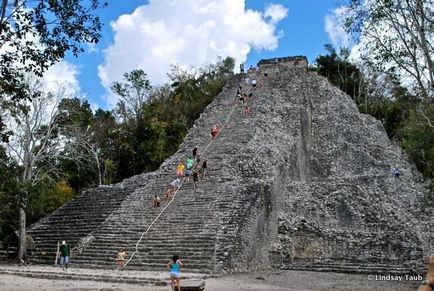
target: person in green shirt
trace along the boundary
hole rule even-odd
[[[68,266],[69,259],[70,255],[70,247],[67,243],[66,245],[66,241],[62,241],[62,245],[60,247],[60,265],[62,266],[63,270],[67,270]]]
[[[186,168],[190,170],[192,170],[193,164],[194,166],[194,161],[191,156],[189,156],[186,161]]]

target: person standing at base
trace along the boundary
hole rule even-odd
[[[181,291],[180,284],[180,269],[182,265],[182,263],[178,255],[173,255],[172,260],[168,262],[166,266],[170,269],[170,275],[172,291]]]
[[[125,257],[127,254],[124,250],[120,249],[119,250],[117,254],[117,259],[116,257],[117,265],[118,269],[122,269],[125,265]]]
[[[69,259],[70,255],[70,248],[68,244],[66,244],[66,241],[62,241],[62,243],[60,247],[60,267],[61,265],[63,270],[67,270],[68,268]]]

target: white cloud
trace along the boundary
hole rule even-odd
[[[96,53],[100,52],[100,51],[97,46],[97,44],[93,43],[86,43],[87,47],[87,53],[89,54]]]
[[[343,6],[340,6],[325,16],[325,29],[333,45],[338,48],[341,47],[348,47],[350,43],[350,38],[349,36],[342,27],[341,23],[341,19],[343,15],[348,12],[347,8]]]
[[[271,4],[266,7],[264,14],[265,17],[270,17],[272,21],[272,22],[276,23],[282,20],[286,17],[288,13],[288,9],[283,6],[279,4]]]
[[[287,16],[287,9],[280,5],[272,4],[266,7],[265,12],[256,11],[245,8],[245,0],[150,0],[149,4],[138,7],[133,13],[122,15],[110,24],[114,32],[114,43],[104,51],[105,57],[104,63],[98,67],[101,82],[108,92],[110,84],[114,81],[121,80],[123,73],[139,68],[144,68],[153,84],[160,84],[166,80],[170,65],[174,63],[186,66],[197,66],[215,61],[217,56],[230,56],[235,58],[238,64],[245,61],[249,52],[253,49],[262,50],[273,50],[277,48],[280,34],[276,30],[276,23]],[[106,97],[109,105],[114,105],[118,99],[109,92]]]
[[[66,88],[68,91],[68,95],[72,96],[79,93],[81,91],[78,79],[79,71],[76,65],[70,63],[64,60],[63,60],[50,67],[44,74],[43,78],[46,88],[50,91],[55,92],[60,87]]]

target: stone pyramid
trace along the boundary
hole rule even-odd
[[[163,163],[157,171],[132,177],[118,184],[87,190],[69,203],[30,227],[29,232],[35,242],[32,259],[36,263],[53,264],[57,241],[66,240],[75,249],[71,264],[84,267],[114,268],[116,251],[122,247],[129,255],[138,250],[126,268],[145,270],[162,270],[172,255],[177,254],[183,259],[185,270],[194,272],[217,273],[267,268],[303,269],[325,271],[380,273],[408,273],[423,268],[423,257],[432,250],[432,223],[427,212],[420,211],[426,192],[420,175],[397,146],[390,142],[380,122],[367,115],[360,114],[353,100],[316,73],[308,71],[306,57],[289,57],[260,61],[257,67],[243,76],[232,76],[219,96],[206,108],[175,154]],[[208,177],[201,181],[195,193],[191,183],[184,183],[172,202],[138,243],[141,236],[158,215],[167,202],[158,210],[152,209],[152,197],[157,194],[161,196],[174,178],[176,163],[184,160],[194,146],[198,146],[200,154],[207,147],[203,157],[209,160]],[[253,111],[246,117],[242,105],[236,106],[235,92],[241,83],[243,92],[254,94],[248,102]],[[210,145],[209,129],[223,117],[230,119],[215,141]],[[398,167],[404,173],[399,179],[390,173],[390,167]],[[257,79],[257,85],[254,89],[248,80]]]

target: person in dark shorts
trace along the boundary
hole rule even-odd
[[[196,191],[197,185],[197,183],[199,179],[199,174],[197,168],[195,168],[194,170],[193,168],[192,178],[193,176],[193,181],[194,191]]]
[[[207,159],[205,159],[203,163],[201,168],[200,169],[201,178],[204,179],[206,174],[207,168]]]
[[[198,150],[197,146],[193,148],[195,149],[192,150],[192,154],[194,160],[195,159],[197,155]]]
[[[160,207],[160,200],[159,196],[155,195],[153,201],[153,207],[155,208]]]
[[[192,171],[191,169],[187,169],[185,170],[185,174],[186,182],[188,183],[190,182],[190,178],[192,175]]]

